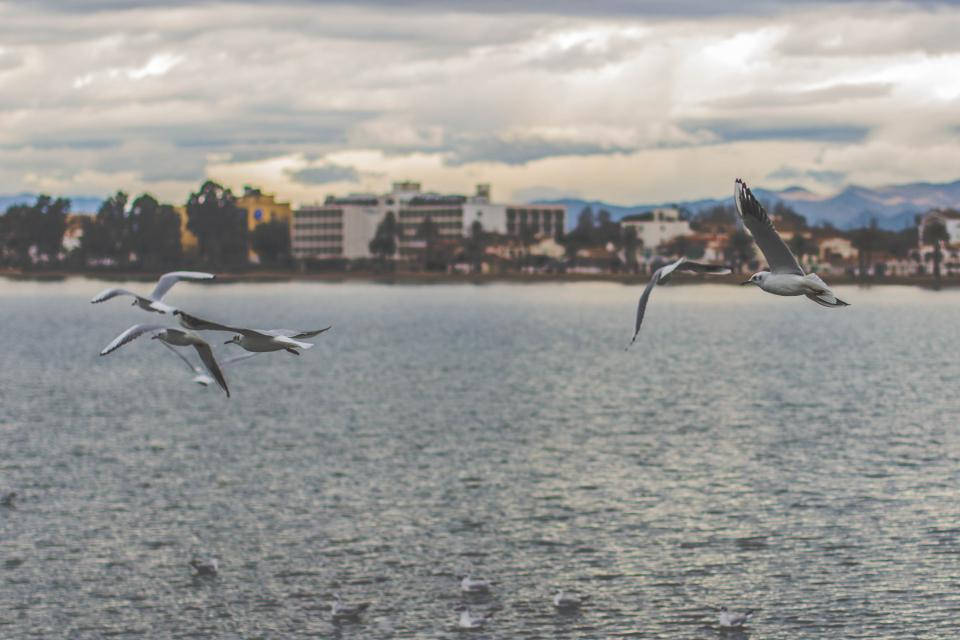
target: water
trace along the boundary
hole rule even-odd
[[[234,398],[191,384],[185,366],[157,345],[141,339],[102,359],[96,353],[127,325],[157,319],[119,300],[86,304],[104,283],[77,279],[58,284],[0,282],[4,335],[0,387],[0,487],[21,493],[17,509],[0,509],[0,638],[454,638],[459,575],[468,571],[496,582],[493,595],[476,606],[497,611],[483,638],[718,638],[710,604],[759,607],[747,638],[953,638],[960,606],[960,555],[957,319],[960,294],[889,287],[841,290],[854,307],[837,311],[730,286],[658,287],[636,349],[625,354],[640,288],[611,284],[396,286],[364,284],[177,285],[169,300],[216,319],[244,318],[256,326],[335,327],[302,356],[269,353],[226,371]],[[360,624],[333,625],[327,603],[333,592],[374,603]],[[557,586],[593,595],[580,616],[555,615],[549,597]],[[216,580],[193,580],[187,562],[194,553],[216,554],[222,573]]]

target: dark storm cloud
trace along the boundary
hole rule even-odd
[[[360,176],[359,172],[353,167],[331,164],[327,164],[319,167],[312,167],[296,170],[289,170],[286,172],[294,182],[307,185],[315,185],[326,184],[336,182],[357,182]]]
[[[687,121],[680,124],[683,129],[693,134],[704,135],[706,140],[714,142],[729,142],[775,140],[807,140],[838,143],[850,143],[863,141],[870,132],[870,127],[851,124],[770,124],[741,120],[728,120],[726,121]]]
[[[519,165],[545,158],[557,156],[579,156],[631,152],[630,148],[586,142],[553,140],[538,138],[505,139],[494,136],[458,136],[444,148],[450,149],[446,162],[450,165],[459,165],[475,162],[500,162],[513,165]]]

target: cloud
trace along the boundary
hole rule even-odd
[[[287,173],[294,182],[306,185],[316,185],[340,182],[357,182],[360,176],[359,172],[352,167],[329,163],[321,166],[306,167],[302,169],[292,170],[287,170]]]
[[[843,171],[839,171],[808,169],[804,170],[793,167],[783,166],[780,168],[767,174],[766,178],[774,180],[794,180],[802,178],[807,178],[828,186],[840,186],[849,174]]]

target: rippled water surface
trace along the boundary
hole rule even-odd
[[[5,638],[409,638],[454,637],[459,575],[469,572],[495,581],[492,596],[469,604],[495,614],[483,638],[719,638],[711,603],[760,609],[744,637],[754,638],[955,638],[960,605],[959,421],[960,294],[889,287],[840,291],[854,306],[839,311],[730,286],[674,286],[656,290],[637,347],[625,354],[639,288],[607,284],[405,286],[299,283],[175,287],[168,300],[198,313],[259,327],[334,328],[299,358],[282,352],[264,355],[225,371],[234,397],[192,384],[186,368],[160,345],[143,338],[102,359],[96,353],[129,324],[157,319],[119,299],[95,306],[86,303],[105,283],[78,279],[57,283],[0,282],[3,351],[0,372],[0,491],[19,491],[16,509],[0,508],[0,637]],[[328,603],[335,592],[373,603],[361,623],[334,625]],[[593,596],[580,615],[557,615],[549,596],[559,586]],[[196,553],[217,555],[222,569],[215,580],[195,580],[186,562]]]

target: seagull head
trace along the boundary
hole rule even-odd
[[[756,273],[752,275],[750,279],[741,283],[741,285],[745,285],[754,284],[760,287],[764,279],[769,272],[762,271]]]

